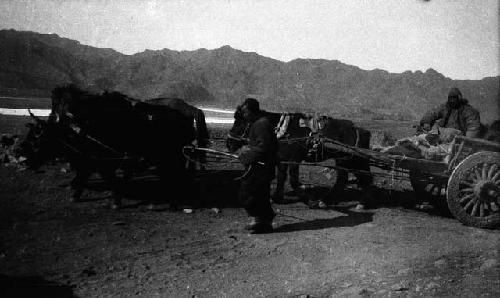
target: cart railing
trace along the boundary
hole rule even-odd
[[[362,158],[368,160],[371,165],[384,169],[392,170],[395,168],[400,168],[408,170],[413,170],[427,173],[428,175],[439,176],[447,176],[448,165],[444,162],[408,157],[403,155],[392,155],[364,148],[360,148],[349,146],[339,142],[327,139],[323,142],[323,146],[328,150],[332,150],[337,152],[341,152]]]

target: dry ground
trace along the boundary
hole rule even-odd
[[[146,211],[140,202],[152,192],[162,190],[155,180],[138,180],[128,185],[126,207],[118,211],[111,211],[105,206],[109,193],[99,180],[92,181],[82,203],[70,203],[67,186],[73,174],[61,172],[61,165],[51,165],[38,173],[0,166],[0,297],[14,297],[28,294],[32,296],[125,297],[131,296],[194,297],[242,297],[265,296],[277,297],[398,296],[442,296],[457,297],[500,296],[500,274],[499,255],[500,231],[467,227],[442,212],[411,210],[413,195],[408,184],[377,179],[379,207],[362,212],[354,212],[352,208],[363,193],[353,187],[338,198],[339,203],[328,210],[314,210],[290,197],[290,204],[274,205],[277,212],[274,234],[250,235],[241,229],[249,218],[236,202],[237,183],[231,180],[239,175],[238,165],[213,164],[200,178],[202,197],[201,207],[191,214],[165,209],[155,212]],[[328,180],[319,168],[303,168],[302,180],[319,186],[308,190],[309,196],[318,197],[326,194]],[[213,205],[222,208],[221,214],[212,210]]]

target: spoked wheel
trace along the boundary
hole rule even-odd
[[[450,210],[454,216],[466,225],[483,228],[492,228],[500,226],[500,153],[494,152],[479,152],[469,156],[460,163],[454,170],[449,179],[448,185],[447,198],[448,205]]]

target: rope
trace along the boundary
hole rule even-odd
[[[201,162],[194,160],[188,155],[186,154],[185,149],[189,149],[193,151],[195,150],[218,155],[224,157],[225,157],[236,159],[239,157],[237,155],[208,148],[197,147],[197,148],[190,146],[184,146],[183,149],[182,153],[188,161],[190,161],[198,164],[202,164]],[[236,181],[244,179],[245,177],[249,175],[249,174],[253,168],[253,164],[248,166],[248,167],[242,175],[233,179],[234,180]],[[262,162],[258,162],[257,164],[262,165],[266,165]]]
[[[395,172],[396,160],[393,160],[392,167],[390,175],[391,175],[391,183],[389,191],[389,194],[391,194],[395,183]]]
[[[86,156],[88,158],[95,160],[99,160],[103,161],[110,160],[119,160],[120,164],[118,169],[121,169],[121,165],[122,166],[124,161],[127,160],[136,159],[132,157],[127,157],[127,156],[126,152],[123,157],[118,157],[112,158],[114,157],[103,158],[97,157],[94,155],[90,154],[86,154],[59,138],[56,139],[56,140],[73,151],[74,152],[82,156]]]
[[[91,136],[87,134],[86,134],[83,136],[91,140],[105,148],[115,153],[119,154],[123,154],[124,153],[122,153],[107,145],[99,141]],[[124,154],[125,155],[126,155],[126,153]]]

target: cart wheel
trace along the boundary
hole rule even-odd
[[[456,218],[466,225],[483,228],[492,228],[500,226],[500,153],[494,152],[477,152],[464,159],[454,170],[449,178],[447,196],[447,200],[450,211]]]

